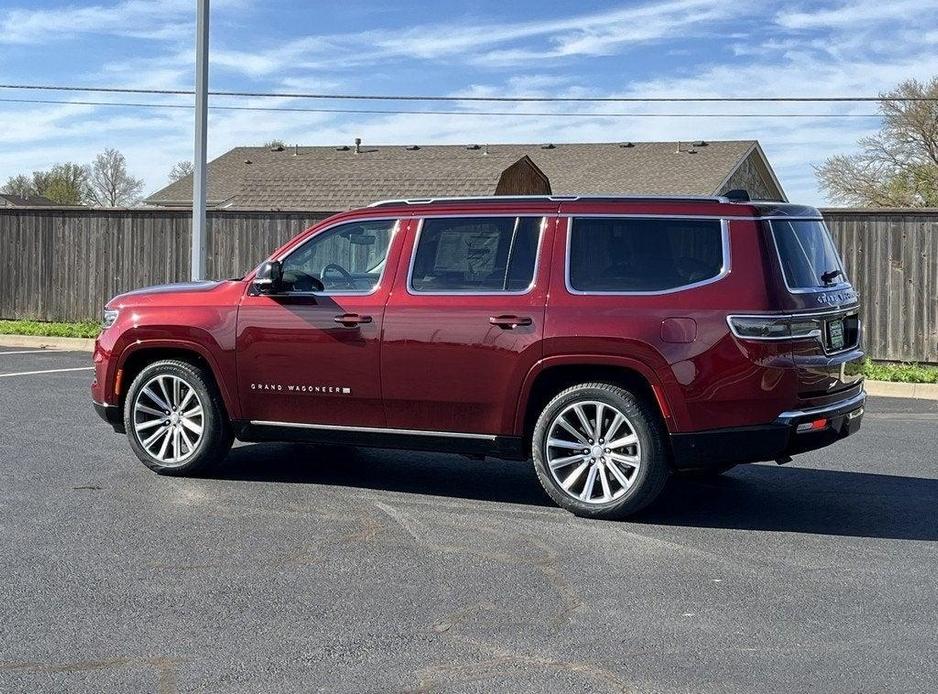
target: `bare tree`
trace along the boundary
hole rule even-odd
[[[184,178],[192,174],[193,172],[193,165],[191,161],[187,160],[182,160],[173,165],[171,170],[169,176],[171,182],[175,182]]]
[[[88,170],[89,186],[88,198],[91,203],[104,207],[113,207],[130,205],[139,200],[144,185],[142,180],[132,177],[127,170],[125,157],[116,149],[107,148],[104,152],[98,155]]]
[[[938,76],[925,84],[912,80],[901,83],[895,90],[881,95],[879,109],[883,116],[883,124],[878,134],[858,141],[862,151],[856,154],[833,156],[814,169],[820,185],[830,200],[840,204],[880,207],[919,207],[938,206]]]

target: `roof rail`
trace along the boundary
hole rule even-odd
[[[613,201],[640,201],[644,200],[659,201],[693,201],[730,202],[727,196],[679,195],[606,194],[602,195],[515,195],[493,196],[460,196],[429,198],[408,198],[383,200],[372,203],[367,207],[378,207],[404,205],[428,205],[438,203],[491,203],[516,201],[527,202],[564,202],[580,200]]]

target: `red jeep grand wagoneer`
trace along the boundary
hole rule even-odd
[[[736,195],[710,198],[547,197],[399,200],[339,214],[303,232],[242,279],[154,287],[119,295],[108,304],[94,356],[96,376],[92,391],[96,409],[118,432],[126,432],[135,455],[157,473],[190,474],[224,458],[235,437],[245,441],[294,440],[457,452],[532,460],[542,485],[556,503],[579,515],[607,518],[625,517],[652,502],[673,470],[723,471],[738,463],[775,460],[827,445],[858,430],[865,401],[858,301],[817,209],[789,204],[757,202]]]

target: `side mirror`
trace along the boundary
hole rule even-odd
[[[280,292],[282,288],[282,265],[280,261],[266,261],[259,268],[252,283],[258,292],[265,294],[276,294]]]

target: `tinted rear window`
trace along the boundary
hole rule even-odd
[[[465,293],[522,292],[528,289],[533,282],[542,218],[481,217],[477,218],[429,218],[424,220],[419,235],[411,274],[411,289],[420,292],[454,292]]]
[[[820,221],[788,221],[772,220],[771,226],[785,280],[790,289],[816,289],[827,288],[847,282],[842,265],[825,224]]]
[[[574,290],[597,292],[647,292],[671,290],[712,279],[720,275],[724,267],[722,223],[718,220],[616,218],[574,218],[572,222],[569,255],[569,284]]]

